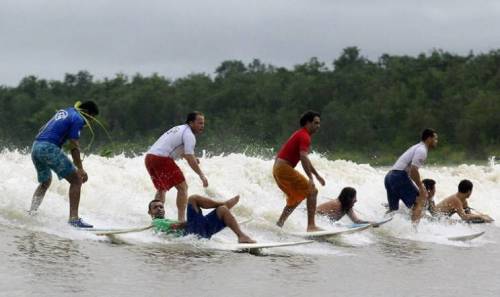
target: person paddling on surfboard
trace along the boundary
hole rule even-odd
[[[438,140],[438,134],[432,129],[425,129],[422,133],[421,138],[421,142],[411,147],[402,154],[385,177],[384,183],[387,193],[387,197],[389,208],[389,212],[395,211],[399,209],[399,200],[401,199],[408,208],[412,209],[411,219],[414,224],[418,223],[422,215],[422,211],[424,203],[427,198],[427,192],[420,178],[419,168],[423,166],[427,158],[428,150],[433,149],[437,146]]]
[[[301,128],[294,133],[281,148],[275,160],[273,168],[273,175],[278,186],[286,195],[286,205],[283,210],[281,215],[277,222],[277,226],[282,227],[289,216],[301,202],[305,199],[307,200],[307,214],[308,220],[307,227],[307,231],[318,231],[322,230],[315,225],[316,202],[318,191],[314,183],[313,174],[321,185],[325,186],[325,181],[319,174],[313,166],[308,157],[311,141],[311,136],[319,130],[320,126],[320,114],[313,111],[308,111],[301,116],[300,121]],[[307,178],[294,169],[300,160],[307,177]]]
[[[198,175],[201,180],[204,187],[208,187],[208,181],[204,174],[199,166],[199,160],[195,157],[194,152],[196,141],[195,135],[203,133],[204,127],[204,115],[200,112],[195,111],[187,114],[187,119],[185,124],[174,127],[164,133],[152,146],[146,154],[145,161],[145,165],[156,190],[155,199],[165,202],[165,193],[173,187],[177,188],[177,198],[176,202],[178,210],[178,221],[184,221],[188,194],[188,187],[183,173],[174,160],[181,158],[185,158],[190,166]]]
[[[60,179],[65,179],[70,183],[69,196],[70,209],[69,212],[69,224],[75,227],[84,228],[92,228],[93,226],[85,222],[79,217],[78,212],[81,186],[88,180],[88,176],[82,165],[82,161],[80,157],[80,150],[79,141],[81,129],[98,115],[99,112],[96,103],[92,101],[88,101],[80,104],[79,101],[75,106],[57,111],[55,115],[41,128],[33,143],[31,155],[33,163],[36,169],[39,185],[33,195],[31,206],[29,212],[31,214],[35,213],[38,209],[51,183],[52,178],[51,174],[51,170],[55,172]],[[60,147],[68,140],[73,162],[73,164],[64,153]]]
[[[354,210],[354,205],[357,201],[356,194],[356,190],[351,187],[344,187],[337,198],[321,204],[317,206],[316,214],[328,217],[332,221],[337,221],[341,219],[345,214],[356,224],[370,224],[374,222],[372,222],[363,220],[357,217]]]
[[[435,213],[438,215],[451,216],[456,213],[460,216],[461,219],[467,222],[476,223],[489,223],[494,221],[490,216],[483,214],[473,214],[470,207],[468,205],[467,199],[469,199],[472,193],[473,188],[473,184],[471,181],[464,179],[459,183],[458,188],[458,192],[446,198],[440,202],[435,206]]]
[[[239,243],[257,243],[242,231],[238,223],[229,210],[240,201],[238,195],[224,202],[218,202],[209,198],[198,195],[193,195],[188,198],[187,213],[187,221],[183,222],[167,219],[165,217],[164,203],[160,200],[152,200],[148,206],[148,213],[153,219],[152,224],[155,231],[178,236],[183,236],[193,234],[203,238],[209,239],[215,234],[221,231],[227,226],[236,234]],[[202,209],[214,209],[204,217]]]

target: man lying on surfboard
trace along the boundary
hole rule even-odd
[[[354,205],[357,201],[356,196],[356,190],[351,187],[344,187],[338,197],[322,204],[318,205],[316,210],[316,214],[321,215],[328,217],[331,221],[337,221],[341,219],[344,215],[348,215],[351,220],[357,224],[367,224],[373,222],[366,221],[359,218],[356,215],[353,208]]]
[[[241,230],[238,223],[229,210],[240,201],[238,195],[224,202],[218,202],[209,198],[198,195],[193,195],[188,198],[187,213],[187,221],[181,222],[165,218],[164,203],[160,200],[153,200],[149,203],[148,212],[153,219],[152,224],[155,231],[180,236],[194,234],[200,237],[209,239],[215,234],[221,231],[227,226],[237,235],[239,243],[257,243]],[[208,214],[204,216],[201,209],[215,209]]]
[[[436,215],[452,216],[453,214],[457,213],[462,220],[473,223],[489,223],[494,220],[489,216],[484,214],[475,214],[471,213],[471,209],[468,205],[467,200],[471,196],[473,187],[473,183],[471,181],[464,179],[459,183],[458,188],[458,192],[446,198],[439,203],[435,207],[435,211]]]

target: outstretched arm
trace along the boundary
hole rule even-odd
[[[83,182],[86,182],[88,180],[88,176],[84,169],[83,170],[83,165],[81,160],[80,153],[79,141],[75,139],[70,139],[69,142],[70,149],[72,158],[75,165],[77,167],[78,173],[82,179]]]
[[[418,167],[414,165],[411,165],[410,170],[410,176],[411,178],[415,183],[418,186],[420,194],[418,195],[422,196],[427,197],[425,188],[421,180],[421,178],[419,172]]]
[[[204,174],[201,170],[199,166],[198,161],[193,154],[185,154],[184,157],[188,163],[192,170],[196,172],[200,178],[202,182],[204,187],[208,187],[208,183],[207,179]]]
[[[308,157],[308,153],[304,151],[300,151],[300,160],[303,168],[311,183],[312,182],[313,184],[313,175],[314,175],[321,185],[325,185],[325,181],[324,180],[318,173],[313,166],[309,158]]]
[[[456,211],[459,216],[465,221],[470,222],[480,220],[478,221],[482,220],[485,222],[491,222],[492,220],[489,216],[481,215],[483,214],[478,214],[466,213],[464,209],[462,204],[458,202],[455,202],[454,205]]]
[[[363,219],[358,218],[356,214],[355,213],[353,208],[351,208],[347,213],[347,214],[352,221],[357,224],[365,224],[370,223],[370,222],[362,220]]]

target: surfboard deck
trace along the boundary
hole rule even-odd
[[[296,236],[309,239],[316,239],[332,237],[340,235],[350,234],[362,231],[372,227],[372,225],[370,224],[364,224],[356,227],[348,228],[341,230],[328,230],[312,232],[287,232],[286,234],[294,236]]]
[[[466,235],[449,237],[446,239],[453,241],[468,241],[479,237],[486,233],[484,232],[486,231],[481,231],[483,232],[479,232]]]
[[[128,233],[141,232],[152,228],[154,226],[150,225],[148,226],[141,227],[123,228],[77,228],[77,230],[90,232],[98,236],[113,235],[124,234]],[[254,219],[250,218],[249,219],[243,220],[239,222],[240,225],[244,225],[249,223]]]
[[[110,228],[106,229],[104,228],[92,228],[85,229],[83,228],[78,230],[80,230],[90,232],[95,235],[99,236],[112,235],[123,234],[128,233],[141,232],[152,228],[154,226],[150,225],[148,226],[129,228]]]
[[[223,247],[226,249],[239,251],[244,250],[256,250],[266,248],[273,248],[291,246],[296,246],[300,245],[313,243],[315,241],[309,240],[303,240],[305,241],[283,242],[268,242],[246,243],[223,243]]]
[[[391,221],[393,218],[394,217],[389,217],[378,221],[376,221],[370,224],[373,227],[378,227],[386,223]],[[344,226],[349,228],[353,228],[360,227],[365,225],[367,224],[360,224],[352,223],[354,224],[344,225]]]

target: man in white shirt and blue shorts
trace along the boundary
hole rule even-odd
[[[208,187],[208,181],[198,165],[199,161],[194,157],[194,150],[196,143],[195,134],[199,134],[203,132],[204,126],[204,115],[200,112],[195,111],[188,114],[187,119],[185,124],[173,127],[162,135],[153,145],[146,154],[145,163],[148,172],[157,191],[154,199],[165,202],[165,193],[173,187],[177,188],[177,195],[178,221],[185,221],[185,214],[187,202],[188,187],[182,172],[174,160],[181,158],[185,158],[192,169],[199,175],[204,187]]]
[[[422,212],[422,207],[427,196],[425,187],[421,180],[419,170],[425,162],[429,149],[433,149],[437,146],[438,136],[436,132],[432,129],[425,129],[422,133],[421,142],[410,147],[407,151],[402,154],[386,176],[384,181],[387,194],[389,208],[389,212],[394,211],[399,209],[399,202],[401,199],[407,207],[412,209],[412,222],[417,223],[421,216]]]

